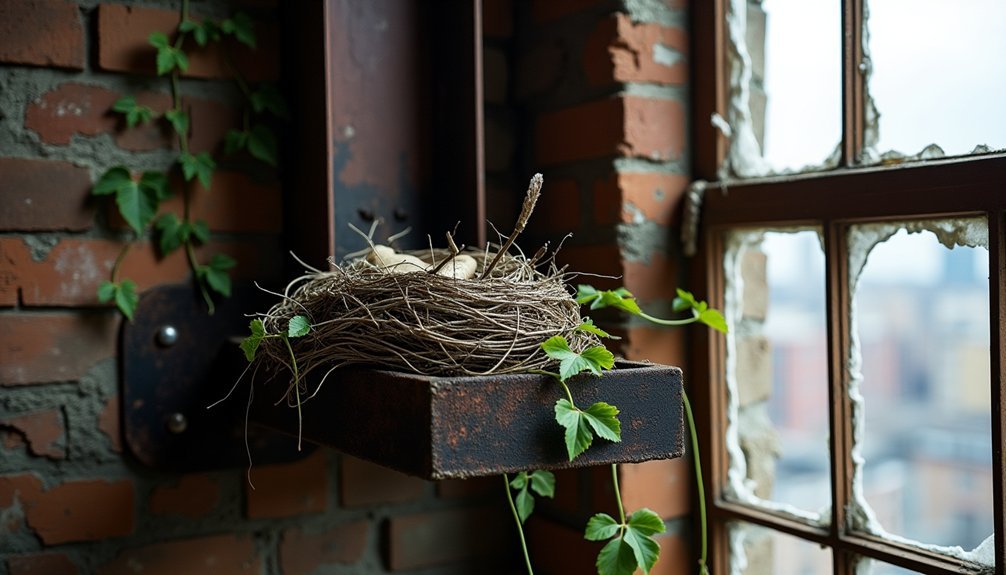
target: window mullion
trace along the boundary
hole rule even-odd
[[[856,159],[863,147],[864,107],[864,91],[863,76],[858,66],[862,60],[863,0],[842,0],[842,37],[843,109],[842,164],[847,167],[856,166]]]
[[[995,211],[988,214],[989,238],[990,312],[990,359],[993,450],[993,506],[1002,511],[1006,494],[1006,438],[1004,434],[1004,419],[1006,415],[1006,394],[1002,388],[1006,379],[1006,323],[1006,259],[1006,230],[1003,225],[1006,213]],[[999,512],[994,515],[995,573],[1001,575],[1006,571],[1006,513]]]

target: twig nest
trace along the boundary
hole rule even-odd
[[[291,340],[301,374],[355,364],[432,375],[478,375],[512,373],[545,368],[550,361],[539,345],[553,335],[563,335],[576,352],[598,343],[595,336],[577,329],[582,323],[578,305],[550,258],[547,273],[535,269],[537,260],[505,253],[483,279],[486,266],[496,258],[496,253],[471,251],[459,254],[446,250],[396,252],[387,246],[374,246],[370,253],[327,271],[305,275],[288,286],[284,299],[269,310],[264,319],[267,333],[284,333],[291,317],[304,314],[313,326],[306,336]],[[289,353],[281,339],[264,340],[259,356],[272,364],[289,364]]]

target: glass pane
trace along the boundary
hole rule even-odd
[[[868,49],[872,65],[868,88],[879,115],[877,151],[882,153],[891,150],[914,156],[931,144],[936,144],[948,155],[969,154],[980,144],[996,150],[1006,147],[1006,107],[1001,104],[1006,87],[1006,35],[1006,3],[1001,0],[972,0],[949,3],[944,0],[885,0],[868,2]]]
[[[855,226],[850,231],[850,270],[853,293],[851,394],[858,408],[852,415],[859,424],[855,459],[860,460],[854,485],[862,511],[860,529],[942,547],[935,550],[959,556],[966,550],[975,549],[989,538],[993,529],[988,256],[985,219],[969,219]]]
[[[819,545],[769,529],[751,524],[738,522],[730,524],[731,566],[730,573],[742,575],[819,575],[832,573],[832,560],[830,550]]]
[[[726,311],[731,328],[727,350],[731,395],[729,435],[732,439],[730,492],[735,499],[818,522],[830,504],[830,469],[828,436],[827,354],[826,337],[824,259],[818,230],[759,230],[732,233],[728,258]]]
[[[731,61],[731,167],[739,176],[754,176],[787,171],[808,171],[836,165],[841,137],[841,10],[839,1],[773,0],[752,1],[732,0],[730,13],[731,39],[737,48]]]
[[[857,564],[856,575],[918,575],[918,572],[910,570],[879,561],[863,558]]]

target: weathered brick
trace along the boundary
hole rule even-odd
[[[624,138],[625,131],[622,98],[609,98],[539,115],[535,127],[535,156],[538,163],[545,165],[596,158],[615,156]]]
[[[688,513],[690,488],[694,481],[690,461],[683,458],[666,460],[658,460],[637,464],[619,465],[620,482],[623,504],[627,510],[635,510],[645,507],[652,510],[665,519],[680,517]]]
[[[771,397],[773,386],[773,367],[772,346],[768,337],[752,335],[738,338],[736,350],[736,372],[738,376],[738,403],[741,407],[766,400]]]
[[[355,564],[362,559],[368,540],[369,524],[363,520],[316,532],[293,528],[284,531],[279,553],[283,575],[310,575],[327,566],[342,564]]]
[[[462,562],[504,554],[508,551],[512,534],[508,515],[500,505],[487,507],[458,509],[392,517],[388,523],[388,568],[393,571],[402,571],[449,563]],[[451,545],[443,545],[444,541],[450,541]]]
[[[180,477],[174,485],[162,485],[155,488],[149,500],[149,511],[156,515],[169,515],[182,516],[195,519],[205,516],[215,509],[220,499],[220,484],[207,474],[187,474]]]
[[[600,21],[588,39],[583,52],[583,67],[589,82],[595,85],[606,85],[629,82],[643,82],[670,85],[686,84],[688,73],[686,56],[688,40],[686,33],[680,28],[647,23],[633,23],[628,15],[619,13]]]
[[[679,366],[684,365],[686,357],[685,336],[688,330],[679,328],[637,327],[628,328],[626,338],[623,342],[623,351],[627,359],[634,360],[647,360],[659,363]]]
[[[528,229],[531,233],[560,238],[567,234],[580,228],[580,207],[582,200],[577,182],[571,179],[547,180],[543,188],[543,192],[536,206],[535,211],[528,225]]]
[[[29,452],[37,456],[43,456],[52,459],[62,459],[66,457],[65,429],[62,412],[57,409],[51,409],[10,417],[0,418],[0,427],[6,427],[15,431],[23,436],[26,442]]]
[[[115,452],[122,453],[122,438],[120,416],[120,399],[119,395],[114,395],[107,400],[104,407],[98,416],[97,427],[109,440],[111,449]]]
[[[764,321],[767,317],[769,297],[769,287],[767,281],[767,255],[759,250],[750,249],[744,251],[741,261],[741,271],[743,282],[742,313],[744,318]]]
[[[16,237],[0,237],[0,306],[13,306],[19,303],[20,286],[22,282],[22,278],[31,262],[30,250],[24,241]]]
[[[513,34],[513,9],[512,0],[483,0],[482,6],[483,34],[486,38],[503,39],[510,38]]]
[[[685,111],[681,103],[675,100],[648,98],[637,96],[628,96],[623,99],[624,105],[624,137],[619,146],[620,155],[631,157],[642,157],[657,161],[666,161],[679,159],[685,146],[686,136]]]
[[[292,463],[261,466],[252,469],[251,478],[254,488],[246,487],[247,517],[251,519],[276,518],[312,513],[322,513],[328,508],[328,491],[327,457],[324,449],[319,450],[302,460]]]
[[[69,144],[74,134],[89,136],[112,132],[116,126],[117,118],[108,112],[120,94],[104,87],[72,82],[62,84],[33,101],[27,108],[25,114],[25,128],[36,132],[44,143],[63,145]]]
[[[0,229],[7,231],[81,231],[89,229],[93,224],[94,208],[88,202],[91,186],[89,170],[61,161],[9,158],[0,158]]]
[[[76,69],[82,69],[85,61],[84,30],[76,3],[68,0],[24,0],[18,1],[0,2],[0,61],[19,64]]]
[[[437,495],[442,498],[447,499],[460,499],[482,497],[496,493],[501,487],[501,480],[497,477],[484,477],[480,478],[458,479],[442,480],[437,482],[436,487]]]
[[[17,501],[27,524],[47,546],[76,541],[93,541],[128,535],[134,531],[134,487],[132,481],[78,480],[65,482],[47,490],[43,489],[41,479],[32,473],[12,476],[0,477],[0,508],[9,508]]]
[[[171,35],[179,22],[178,11],[114,4],[101,4],[98,10],[98,63],[103,70],[150,74],[155,74],[155,50],[148,42],[149,34],[156,31]],[[278,29],[273,25],[265,25],[261,22],[255,27],[258,38],[258,49],[253,50],[227,39],[227,50],[232,56],[236,66],[249,82],[279,79],[279,42]],[[230,76],[220,47],[214,44],[201,49],[191,42],[184,47],[189,57],[189,67],[185,75],[202,78],[221,78]]]
[[[655,250],[649,253],[649,261],[628,260],[624,262],[624,274],[623,281],[626,288],[630,290],[637,299],[644,303],[654,300],[663,300],[670,301],[674,299],[679,281],[678,259],[662,251]]]
[[[77,575],[79,570],[75,563],[64,553],[35,553],[8,557],[7,562],[9,575]]]
[[[663,225],[670,225],[678,222],[681,200],[690,181],[685,175],[651,172],[625,172],[611,175],[605,179],[596,181],[594,185],[594,211],[595,223],[602,225],[610,225],[618,222],[627,223],[641,223],[645,221]]]
[[[81,378],[96,362],[115,356],[118,322],[118,315],[108,312],[79,314],[63,313],[18,313],[0,314],[0,385],[16,385],[60,381],[72,381]]]
[[[425,491],[425,482],[421,480],[381,466],[350,456],[343,456],[341,460],[340,473],[340,499],[343,506],[352,507],[399,503],[420,499]]]
[[[217,535],[199,538],[161,542],[138,548],[124,550],[112,561],[98,568],[97,575],[134,575],[141,572],[145,575],[259,575],[262,562],[255,549],[254,541],[249,536]]]
[[[603,3],[607,0],[550,0],[546,1],[531,2],[532,13],[532,17],[535,24],[542,24],[563,18],[586,10]]]
[[[595,562],[602,544],[584,539],[582,529],[577,529],[558,523],[539,515],[528,521],[525,527],[529,552],[534,562],[535,572],[545,575],[585,574],[597,572]]]

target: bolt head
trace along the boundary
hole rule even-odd
[[[169,431],[173,434],[180,434],[186,431],[188,423],[184,414],[175,412],[171,414],[168,419],[167,426]]]
[[[156,335],[156,340],[159,345],[163,347],[169,347],[174,345],[178,339],[178,330],[173,326],[168,325],[160,327]]]

